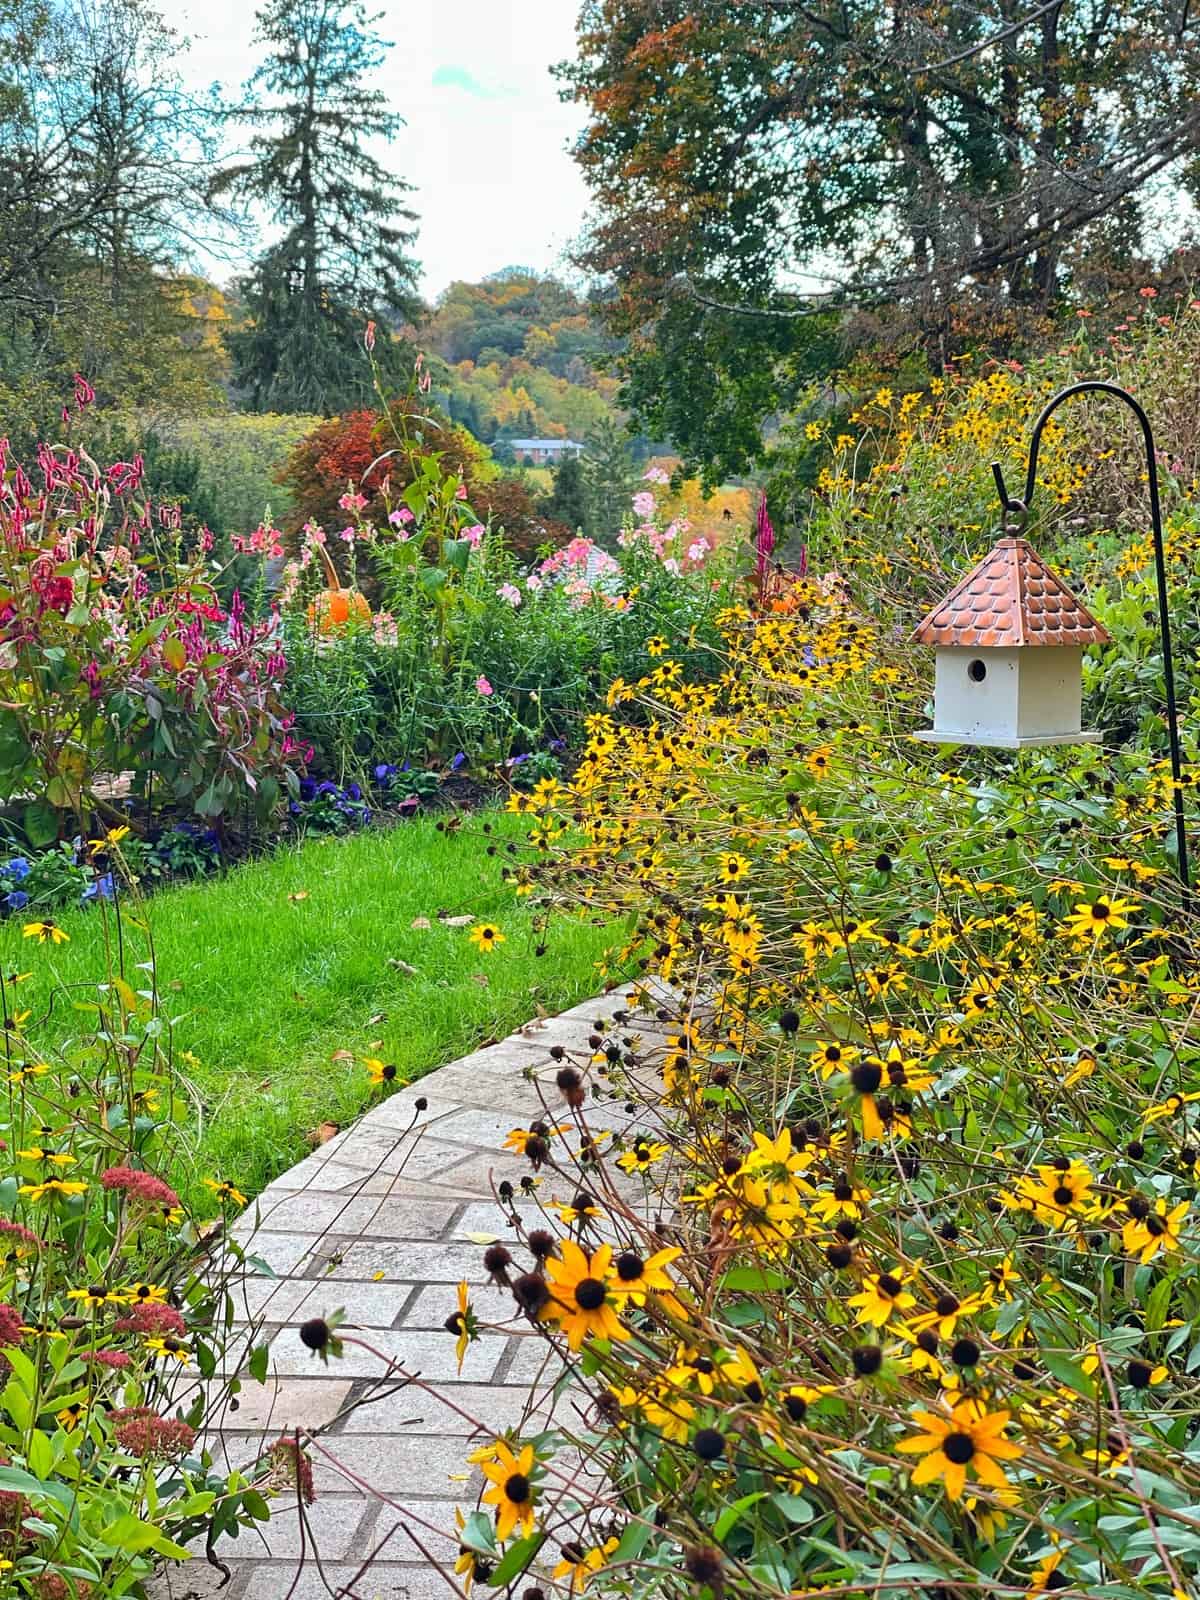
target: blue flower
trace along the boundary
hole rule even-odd
[[[314,799],[317,791],[315,779],[305,777],[300,780],[299,789],[299,796],[302,801],[310,801]]]
[[[22,910],[29,904],[29,895],[25,890],[15,889],[5,895],[5,904],[12,910]]]
[[[386,763],[378,763],[373,770],[376,783],[382,787],[387,787],[398,770],[394,765]]]
[[[356,782],[352,782],[344,792],[355,803],[360,802],[362,798],[362,791],[360,785]]]
[[[460,751],[453,758],[450,764],[451,771],[457,771],[467,760],[466,754]]]
[[[26,858],[20,856],[12,858],[2,869],[4,875],[11,877],[19,882],[24,880],[29,874],[31,870],[30,864]]]
[[[86,903],[101,899],[112,899],[115,895],[115,884],[111,873],[106,873],[87,886],[81,894],[81,903]]]

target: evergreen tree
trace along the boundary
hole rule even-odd
[[[389,109],[383,90],[365,87],[367,75],[383,61],[386,47],[358,0],[268,0],[258,14],[257,39],[269,52],[247,86],[251,104],[236,114],[255,129],[248,162],[227,169],[216,181],[216,190],[263,207],[283,234],[259,259],[242,287],[248,315],[247,326],[228,337],[237,381],[254,409],[334,413],[364,402],[369,379],[361,356],[361,340],[368,319],[386,324],[417,314],[416,264],[406,252],[415,237],[414,214],[400,205],[410,186],[394,178],[364,147],[369,140],[393,138],[403,119]],[[386,334],[378,343],[381,357],[390,354]]]
[[[606,419],[590,438],[583,469],[588,505],[587,525],[598,542],[613,547],[639,481],[632,459],[628,435],[615,419]]]
[[[552,494],[538,507],[547,518],[564,524],[574,530],[590,531],[588,496],[582,463],[577,456],[569,455],[560,462],[554,473]]]

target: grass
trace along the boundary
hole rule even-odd
[[[152,936],[163,1012],[174,1025],[176,1046],[197,1058],[184,1067],[200,1102],[198,1172],[228,1178],[250,1194],[308,1151],[307,1133],[325,1120],[344,1125],[368,1104],[372,1092],[360,1058],[369,1054],[397,1064],[406,1082],[516,1027],[540,1010],[555,1012],[599,988],[595,964],[612,935],[587,923],[553,919],[544,956],[536,957],[530,909],[499,881],[504,844],[521,835],[524,819],[490,811],[469,817],[456,832],[440,833],[429,818],[349,837],[310,840],[211,880],[164,891],[125,911],[126,967],[147,955],[146,923]],[[103,913],[89,907],[56,917],[71,942],[34,947],[23,940],[17,919],[0,926],[0,951],[8,971],[49,966],[64,984],[94,984],[105,972]],[[506,941],[490,954],[481,955],[468,940],[469,928],[439,924],[438,911],[495,921]],[[40,1037],[60,1041],[72,1031],[71,1014],[57,1011]],[[353,1051],[354,1061],[333,1059],[341,1051]]]

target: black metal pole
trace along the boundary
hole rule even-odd
[[[1169,616],[1166,562],[1155,446],[1150,421],[1141,404],[1126,389],[1106,381],[1090,380],[1070,385],[1051,397],[1033,426],[1023,500],[1009,498],[999,462],[993,462],[992,469],[1004,514],[1016,513],[1023,528],[1033,499],[1041,437],[1049,418],[1066,400],[1084,393],[1103,393],[1119,399],[1133,411],[1141,427],[1146,452],[1166,700],[1166,708],[1172,778],[1178,873],[1189,901],[1191,888],[1183,800],[1181,755]]]

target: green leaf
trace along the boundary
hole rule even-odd
[[[249,1358],[248,1367],[251,1376],[260,1384],[265,1383],[268,1371],[269,1357],[269,1347],[265,1344],[260,1344],[253,1349]]]
[[[440,567],[426,567],[421,571],[419,579],[422,588],[431,595],[435,595],[445,588],[447,580],[447,573]]]
[[[639,1558],[649,1542],[654,1532],[653,1516],[657,1510],[657,1505],[649,1505],[642,1508],[641,1516],[644,1520],[633,1522],[626,1526],[616,1549],[610,1558],[610,1564],[614,1566],[624,1562],[632,1562]]]
[[[45,1433],[38,1429],[30,1435],[26,1454],[30,1469],[38,1479],[45,1480],[51,1475],[55,1462],[55,1452],[50,1440]]]
[[[151,1550],[158,1554],[181,1560],[188,1559],[191,1554],[186,1548],[174,1543],[154,1524],[144,1522],[131,1514],[124,1514],[101,1531],[99,1537],[105,1543],[130,1554]]]
[[[814,1521],[817,1513],[811,1503],[801,1496],[784,1493],[777,1493],[771,1496],[772,1502],[790,1522],[804,1524]]]
[[[767,1491],[756,1491],[742,1497],[726,1508],[720,1515],[713,1526],[713,1535],[716,1544],[722,1544],[732,1530],[742,1518],[744,1512],[766,1496]]]
[[[270,1509],[263,1495],[255,1489],[246,1489],[241,1496],[241,1507],[253,1520],[263,1522],[270,1521]]]
[[[510,1547],[494,1570],[488,1583],[494,1588],[502,1587],[524,1572],[540,1548],[546,1536],[543,1532],[537,1531]]]
[[[1095,1385],[1091,1377],[1076,1363],[1056,1353],[1042,1351],[1042,1359],[1047,1369],[1057,1380],[1084,1397],[1091,1399],[1095,1397]]]
[[[746,1265],[733,1268],[722,1276],[719,1287],[726,1292],[779,1292],[787,1288],[788,1279],[782,1274],[763,1267]]]
[[[41,848],[53,843],[58,833],[58,817],[53,807],[45,800],[31,802],[24,807],[22,815],[22,827],[31,845]]]

